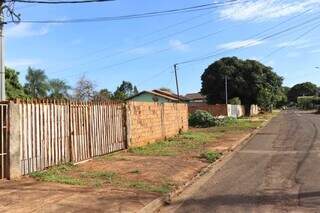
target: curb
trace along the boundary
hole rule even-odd
[[[199,180],[202,176],[206,174],[211,170],[215,170],[214,173],[220,170],[224,165],[224,164],[228,162],[237,150],[242,148],[246,143],[250,141],[250,139],[260,132],[262,128],[268,125],[276,116],[268,120],[263,122],[262,124],[250,133],[245,136],[242,138],[227,151],[220,159],[209,165],[205,167],[195,176],[192,179],[176,190],[172,192],[167,195],[160,197],[152,201],[144,207],[138,211],[136,212],[139,213],[147,213],[154,212],[158,211],[161,207],[165,205],[169,205],[173,199],[179,195],[189,187]]]

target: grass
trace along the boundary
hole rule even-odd
[[[231,119],[226,121],[223,126],[220,126],[208,128],[204,128],[192,129],[189,131],[178,136],[163,141],[159,141],[142,147],[129,148],[129,152],[136,155],[145,156],[175,156],[192,151],[199,151],[203,150],[206,144],[214,142],[218,138],[229,132],[234,132],[245,131],[249,130],[254,129],[260,126],[266,118],[257,117],[256,119],[248,118]]]
[[[84,185],[84,183],[81,179],[72,177],[72,176],[67,175],[67,173],[77,167],[71,164],[63,164],[65,165],[61,165],[49,168],[48,170],[34,172],[29,175],[37,180],[48,182],[54,182],[63,184],[74,185]]]
[[[219,159],[222,155],[222,153],[218,152],[210,151],[209,151],[202,153],[200,156],[200,158],[204,159],[209,162],[212,163]]]
[[[130,181],[127,183],[127,187],[129,188],[133,188],[139,190],[150,192],[152,192],[164,194],[168,193],[172,190],[173,186],[174,185],[169,183],[165,183],[158,185],[157,185],[144,181]]]
[[[222,135],[218,133],[203,132],[195,131],[190,131],[180,135],[167,140],[154,143],[141,147],[129,148],[129,152],[136,155],[147,156],[175,156],[179,154],[189,152],[200,148],[204,146],[208,141],[211,141]]]
[[[135,155],[148,156],[179,156],[197,152],[197,155],[209,162],[212,163],[219,159],[223,155],[218,152],[207,151],[206,147],[209,143],[213,143],[219,138],[228,133],[247,131],[259,127],[265,120],[269,119],[277,113],[260,115],[252,118],[229,119],[230,121],[225,122],[223,126],[208,128],[191,129],[190,131],[169,139],[137,148],[130,148],[129,152]],[[101,187],[105,184],[110,184],[117,187],[127,188],[131,188],[148,192],[153,192],[165,194],[171,191],[174,185],[169,182],[171,181],[155,180],[157,183],[141,180],[136,180],[141,171],[135,168],[129,171],[126,171],[127,174],[137,174],[134,176],[130,176],[131,180],[112,171],[81,171],[80,167],[69,164],[52,167],[45,171],[35,172],[29,175],[40,181],[52,182],[73,185]],[[107,161],[127,161],[131,159],[120,153],[113,153],[113,154],[100,157],[96,160]]]

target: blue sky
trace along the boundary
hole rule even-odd
[[[320,6],[320,0],[255,0],[249,1],[239,0],[241,3],[210,10],[134,20],[127,20],[110,22],[67,24],[31,24],[23,23],[16,25],[11,24],[6,26],[5,33],[6,40],[5,49],[5,55],[6,65],[17,69],[21,74],[22,82],[28,66],[44,69],[49,78],[60,78],[66,80],[72,87],[80,77],[84,75],[95,83],[97,89],[106,88],[113,90],[124,80],[130,81],[137,86],[139,90],[148,90],[161,87],[175,88],[172,64],[212,54],[218,51],[228,50],[228,53],[200,61],[179,66],[179,77],[181,93],[198,92],[201,87],[200,77],[206,67],[218,59],[225,56],[235,56],[245,59],[253,59],[260,60],[265,64],[273,67],[276,72],[285,78],[284,84],[290,86],[300,82],[309,81],[320,85],[320,70],[316,71],[315,66],[320,66],[320,28],[315,28],[320,22],[320,18],[316,20]],[[202,4],[211,3],[211,0],[188,1],[184,0],[163,0],[159,1],[141,0],[116,0],[112,2],[77,5],[36,5],[16,4],[16,10],[21,14],[22,20],[44,20],[48,19],[63,20],[77,18],[87,18],[103,16],[115,16],[186,7]],[[313,18],[314,21],[273,38],[262,40],[254,35],[287,20],[291,20],[264,34],[269,35],[304,22]],[[298,37],[307,31],[311,31],[299,39]],[[271,56],[265,57],[275,50],[279,50]],[[189,30],[185,30],[194,26],[199,26]],[[165,27],[175,25],[164,30]]]

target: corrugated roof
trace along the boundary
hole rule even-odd
[[[199,93],[188,93],[190,94],[186,94],[185,97],[192,100],[199,100],[206,99],[206,96],[203,95]]]

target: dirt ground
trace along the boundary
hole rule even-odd
[[[228,151],[242,138],[252,131],[252,128],[246,130],[225,132],[210,143],[205,143],[203,147],[183,153],[170,156],[144,156],[129,152],[122,152],[107,156],[100,157],[78,165],[62,175],[74,178],[89,178],[91,184],[75,185],[71,185],[38,181],[32,178],[25,177],[20,180],[12,181],[0,182],[0,212],[106,212],[136,212],[154,199],[171,190],[182,185],[191,179],[210,163],[199,158],[199,153],[204,150],[212,150],[222,152]],[[106,177],[104,172],[112,173],[116,175],[115,180],[105,181],[100,184],[101,177]],[[93,186],[92,181],[96,181]],[[166,183],[166,187],[162,186]]]
[[[158,195],[154,193],[148,193],[140,191],[127,189],[123,190],[107,186],[100,189],[74,186],[52,183],[45,183],[36,181],[30,178],[23,178],[22,180],[16,181],[9,181],[0,183],[0,213],[11,212],[20,213],[35,212],[86,212],[133,212],[141,208],[149,202],[156,198]]]

